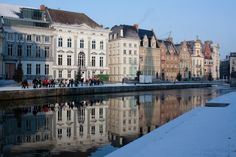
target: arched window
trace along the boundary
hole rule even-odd
[[[100,50],[103,50],[104,48],[104,42],[102,41],[100,41]]]
[[[67,41],[67,47],[70,48],[72,47],[72,42],[71,38],[68,38]]]
[[[84,40],[82,38],[80,41],[80,48],[84,48]]]
[[[85,56],[84,52],[80,52],[78,56],[78,66],[80,67],[84,67],[85,65]]]
[[[92,42],[92,49],[96,49],[96,41],[94,39]]]
[[[63,41],[62,37],[59,37],[58,40],[58,47],[62,47],[63,45]]]

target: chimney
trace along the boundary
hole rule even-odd
[[[41,6],[40,4],[40,9],[41,11],[45,11],[46,10],[46,6],[42,4]]]
[[[120,36],[123,37],[124,36],[123,29],[120,29]]]
[[[139,26],[138,24],[134,24],[133,26],[138,32]]]

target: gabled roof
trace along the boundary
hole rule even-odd
[[[159,45],[160,44],[163,43],[165,46],[167,50],[167,53],[170,53],[170,49],[173,48],[175,52],[175,54],[179,54],[177,49],[174,44],[171,40],[167,39],[168,40],[158,40]]]
[[[48,12],[52,21],[50,21],[54,23],[69,24],[71,25],[78,24],[76,25],[85,24],[91,27],[91,28],[102,27],[93,20],[85,14],[84,13],[80,13],[72,12],[61,10],[52,9],[48,8]]]
[[[140,39],[144,39],[142,38],[146,35],[148,39],[152,38],[154,36],[155,38],[155,34],[152,30],[138,29],[138,34],[140,38]]]

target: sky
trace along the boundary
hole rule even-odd
[[[236,5],[236,0],[158,0],[85,0],[0,0],[0,3],[14,4],[39,8],[40,5],[43,4],[50,8],[79,12],[85,13],[94,20],[105,27],[111,27],[115,25],[126,24],[132,25],[138,23],[140,28],[149,29],[153,29],[159,39],[164,39],[170,36],[174,39],[174,42],[178,43],[185,40],[193,40],[197,38],[197,35],[202,41],[211,40],[215,43],[219,43],[220,47],[221,59],[222,59],[231,52],[236,52],[236,13],[235,9]]]

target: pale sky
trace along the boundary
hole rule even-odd
[[[111,27],[115,25],[124,24],[132,25],[136,23],[139,24],[139,28],[154,29],[158,38],[163,39],[168,37],[170,31],[172,32],[171,35],[176,43],[185,40],[194,40],[198,35],[201,40],[211,40],[215,43],[220,43],[221,58],[225,58],[225,56],[231,52],[236,51],[236,0],[113,0],[115,1],[109,0],[0,0],[0,3],[15,4],[39,8],[40,4],[43,4],[50,8],[79,12],[85,13],[98,23],[103,25],[105,27]]]

